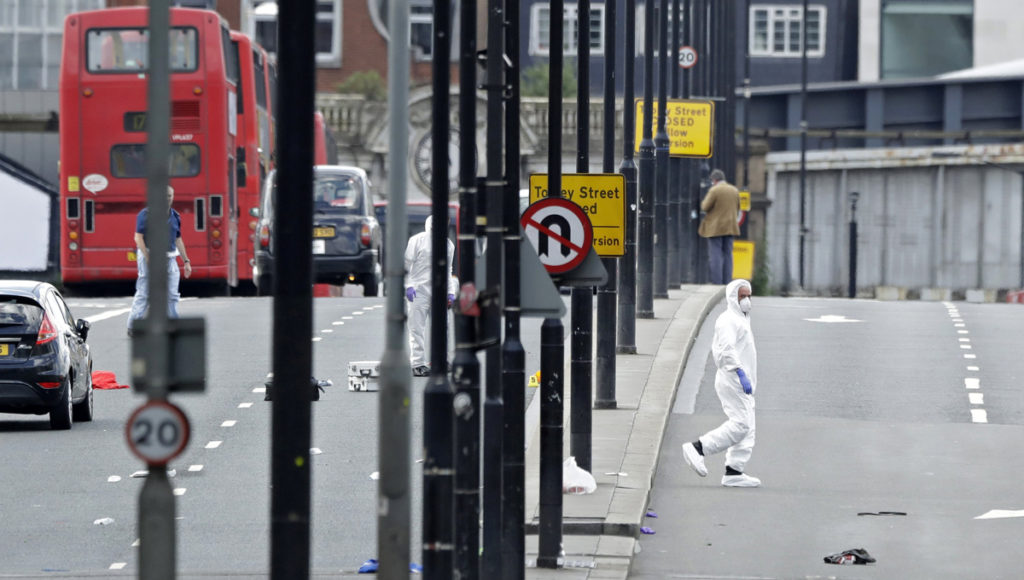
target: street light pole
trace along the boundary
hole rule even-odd
[[[596,391],[594,409],[616,409],[616,306],[618,279],[617,266],[618,258],[603,258],[602,263],[608,275],[607,283],[597,289],[597,344],[596,367]],[[616,19],[616,8],[617,0],[606,3],[605,38],[604,91],[604,107],[603,162],[602,171],[606,173],[614,173],[615,84],[616,53],[615,49]],[[629,104],[625,103],[625,108],[629,108]]]
[[[659,62],[661,71],[658,76],[659,86],[657,126],[657,133],[654,141],[656,154],[656,177],[655,194],[654,239],[658,241],[654,248],[653,298],[668,299],[668,242],[667,238],[668,200],[669,141],[666,127],[667,111],[667,96],[669,80],[668,37],[668,28],[669,0],[660,0],[659,35]],[[648,3],[653,7],[654,1]]]
[[[655,175],[655,144],[652,138],[653,111],[654,37],[655,24],[653,0],[649,0],[645,6],[645,18],[644,53],[644,94],[642,139],[639,150],[639,189],[638,262],[637,269],[638,285],[636,313],[637,318],[654,318],[653,291],[654,245],[653,223],[654,219]]]
[[[637,354],[635,336],[636,318],[637,220],[636,208],[637,204],[637,167],[634,161],[635,133],[635,108],[634,97],[635,75],[635,43],[636,13],[635,0],[625,0],[624,28],[625,34],[624,67],[623,159],[620,165],[620,172],[624,175],[626,186],[625,231],[625,251],[620,263],[619,282],[617,343],[616,352],[622,354]]]

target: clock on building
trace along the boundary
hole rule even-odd
[[[428,129],[416,142],[411,159],[414,173],[421,188],[428,194],[432,194],[433,155],[432,131]],[[455,129],[450,129],[447,147],[448,179],[449,185],[448,197],[450,197],[456,193],[458,185],[460,167],[461,137],[459,131]],[[473,165],[474,175],[476,174],[477,164],[477,158],[474,147]]]

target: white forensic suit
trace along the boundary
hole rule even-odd
[[[712,356],[717,369],[715,380],[715,389],[727,418],[723,424],[699,438],[705,457],[726,450],[725,465],[741,473],[750,458],[755,441],[755,394],[757,383],[757,360],[755,343],[750,325],[749,314],[743,312],[738,300],[739,287],[746,286],[749,290],[750,284],[746,280],[738,279],[729,283],[726,288],[727,309],[716,320],[712,348]],[[751,384],[751,394],[745,394],[737,369],[742,369]]]
[[[428,216],[425,222],[425,230],[411,237],[407,245],[404,258],[406,277],[405,289],[409,297],[408,289],[412,288],[416,295],[411,301],[409,316],[409,340],[411,365],[415,373],[419,367],[426,367],[428,362],[427,349],[431,316],[431,294],[432,216]],[[448,258],[446,275],[448,282],[448,295],[455,296],[459,283],[451,274],[455,248],[451,240],[446,240]]]

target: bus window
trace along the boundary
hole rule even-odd
[[[92,73],[132,73],[148,70],[148,32],[144,29],[90,29],[87,33],[87,70]],[[177,72],[194,72],[198,66],[198,34],[195,28],[179,28],[169,30],[170,48],[170,62],[171,70]]]
[[[111,147],[111,175],[118,178],[140,178],[146,176],[145,144],[122,144]],[[200,173],[200,148],[194,144],[171,144],[170,149],[169,172],[170,177],[194,177]]]

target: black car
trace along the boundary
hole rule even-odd
[[[71,429],[72,421],[91,421],[93,416],[92,357],[86,341],[90,326],[88,321],[74,318],[58,290],[46,282],[0,280],[0,413],[49,414],[51,428],[57,430]]]
[[[382,235],[380,226],[374,215],[369,181],[364,170],[355,167],[323,165],[314,167],[313,248],[312,246],[314,282],[340,285],[352,283],[363,285],[364,296],[377,296],[382,279],[381,256]],[[285,200],[279,199],[275,172],[271,172],[267,180],[260,212],[260,222],[253,263],[253,278],[259,295],[271,294],[275,269],[276,241],[273,227],[275,208]]]

